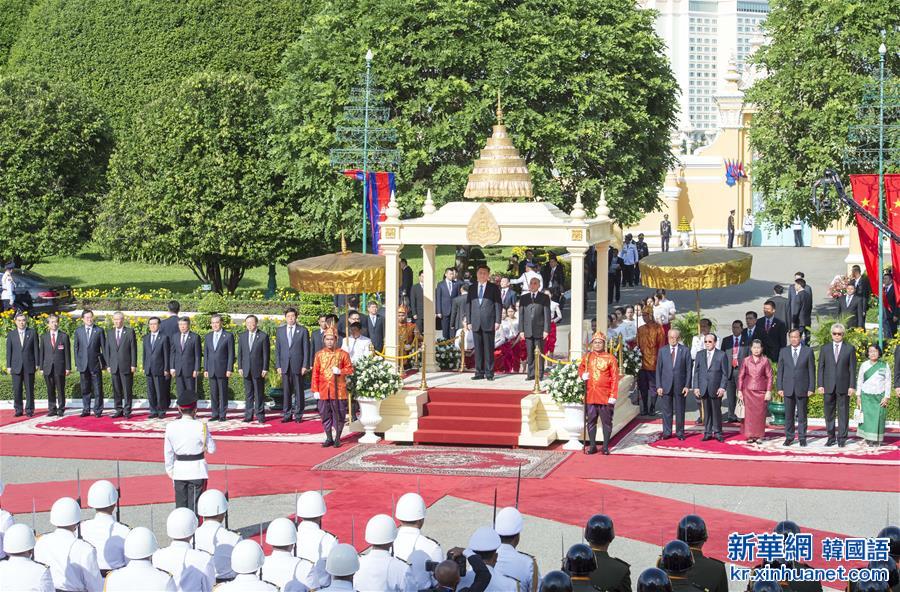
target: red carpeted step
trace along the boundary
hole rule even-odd
[[[478,418],[489,417],[511,419],[521,419],[521,404],[489,404],[459,403],[447,401],[446,402],[426,403],[424,407],[426,416],[435,416],[473,417]]]
[[[514,446],[518,444],[518,434],[495,433],[476,431],[419,430],[414,433],[414,442],[421,443],[455,444],[462,445]]]
[[[469,445],[516,446],[521,428],[521,400],[528,394],[527,390],[480,389],[473,384],[473,388],[433,388],[428,391],[428,401],[424,407],[424,415],[419,421],[419,428],[414,435],[414,442]]]
[[[513,419],[485,417],[440,416],[430,415],[419,419],[418,425],[420,430],[439,431],[455,431],[459,430],[492,432],[519,435],[521,428],[521,419]]]
[[[520,391],[502,390],[490,390],[438,388],[434,388],[428,390],[428,398],[429,402],[449,402],[483,404],[511,404],[518,405],[523,397],[530,393],[525,390]]]

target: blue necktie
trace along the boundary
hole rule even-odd
[[[478,296],[480,302],[483,298],[484,292],[484,285],[479,285],[479,294]]]

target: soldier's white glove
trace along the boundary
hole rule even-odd
[[[612,397],[608,399],[608,404],[615,404],[617,399],[613,397]]]
[[[590,376],[588,372],[584,372],[581,376],[581,377],[583,381],[587,381],[588,380]]]
[[[341,374],[341,371],[339,367],[334,367],[333,366],[332,371],[334,375],[338,375]]]
[[[321,396],[319,392],[315,392],[313,393],[314,399],[318,400],[322,397]]]

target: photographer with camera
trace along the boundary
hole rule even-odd
[[[456,547],[448,551],[446,560],[439,562],[427,561],[425,566],[426,570],[432,573],[437,584],[421,592],[452,592],[457,590],[461,580],[467,573],[466,566],[467,560],[474,574],[474,579],[468,587],[458,588],[462,592],[484,592],[491,581],[491,574],[482,558],[478,554],[470,553],[467,558],[463,549]]]
[[[491,527],[480,527],[470,538],[468,548],[465,553],[473,570],[468,572],[458,571],[458,590],[472,592],[513,592],[520,589],[520,584],[517,580],[501,573],[495,569],[501,544],[500,536]],[[442,586],[453,582],[449,581],[444,582],[438,578],[437,568],[434,576]],[[438,590],[445,590],[439,586]]]

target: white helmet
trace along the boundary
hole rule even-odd
[[[281,517],[271,521],[265,535],[265,542],[271,546],[288,546],[296,544],[297,540],[297,530],[292,521],[286,518]]]
[[[251,539],[244,539],[237,543],[233,548],[231,558],[231,566],[234,571],[239,574],[250,574],[255,572],[261,568],[264,562],[264,555],[262,550],[258,543]]]
[[[391,543],[394,541],[397,535],[397,528],[393,519],[389,516],[385,514],[377,514],[368,521],[365,531],[365,539],[367,543],[374,545],[379,545]]]
[[[3,538],[3,551],[8,554],[21,553],[29,551],[34,548],[36,542],[32,529],[26,525],[18,522],[7,529]]]
[[[173,510],[169,515],[166,522],[166,527],[167,535],[172,539],[186,539],[191,537],[195,532],[198,526],[198,520],[195,514],[189,508],[181,507]]]
[[[520,512],[514,507],[504,507],[497,514],[495,522],[495,530],[499,536],[512,536],[521,533],[523,526],[523,518]]]
[[[64,497],[55,501],[51,508],[50,517],[51,524],[58,527],[66,527],[78,524],[81,520],[81,509],[76,501],[70,497]]]
[[[96,509],[106,508],[115,505],[118,500],[118,493],[114,485],[110,482],[106,480],[100,480],[93,483],[89,489],[87,499],[89,507]]]
[[[325,567],[328,574],[335,577],[350,576],[356,573],[360,567],[358,555],[354,547],[348,544],[337,544],[331,550],[327,558]]]
[[[470,538],[468,545],[469,549],[474,552],[494,552],[500,547],[501,541],[499,536],[494,529],[485,526],[476,530]]]
[[[226,513],[228,506],[228,502],[222,492],[216,489],[208,489],[200,495],[197,504],[197,512],[200,517],[211,517],[220,515]]]
[[[145,527],[134,527],[127,535],[124,542],[124,553],[125,557],[131,560],[137,560],[149,558],[158,550],[158,542],[153,532]]]
[[[306,519],[317,518],[326,514],[326,505],[323,496],[317,491],[306,491],[299,496],[297,503],[296,514],[301,518]]]
[[[398,499],[395,515],[397,519],[406,522],[414,522],[425,518],[426,506],[423,498],[418,493],[406,493]]]

